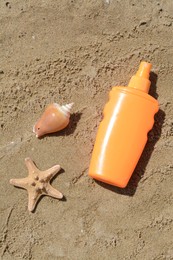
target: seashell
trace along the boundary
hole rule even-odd
[[[55,103],[48,105],[41,117],[34,126],[33,129],[33,131],[36,135],[36,137],[40,137],[44,135],[49,133],[53,133],[59,131],[63,129],[69,124],[70,114],[71,109],[74,103],[72,103],[61,106],[59,104]]]

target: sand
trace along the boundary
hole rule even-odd
[[[112,0],[69,1],[43,0],[34,1],[16,0],[11,2],[0,1],[0,97],[1,103],[0,132],[0,173],[1,177],[0,188],[0,255],[3,260],[20,259],[45,260],[64,259],[74,260],[131,259],[150,260],[173,259],[173,161],[172,157],[173,147],[173,97],[172,82],[173,60],[173,0],[162,1]],[[96,182],[88,177],[88,169],[97,129],[102,117],[102,110],[108,99],[108,93],[113,85],[127,85],[130,78],[135,72],[141,60],[145,60],[153,64],[151,93],[160,102],[160,109],[155,118],[154,128],[149,134],[149,140],[127,188],[121,189]],[[52,185],[63,193],[66,198],[62,201],[47,197],[41,199],[34,213],[29,213],[27,209],[27,192],[21,189],[15,188],[9,184],[9,178],[22,178],[28,174],[24,162],[25,157],[31,157],[39,168],[44,170],[56,164],[60,164],[62,168],[61,173],[53,180]],[[69,127],[58,133],[47,136],[39,141],[32,132],[32,127],[43,111],[46,105],[52,102],[63,104],[71,102],[75,103]]]

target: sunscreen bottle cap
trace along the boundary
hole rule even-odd
[[[136,74],[137,75],[132,76],[132,77],[128,85],[128,87],[134,88],[142,91],[146,93],[150,92],[149,91],[150,85],[151,83],[149,79],[151,68],[152,67],[151,63],[148,63],[144,61],[143,60],[140,64],[139,68]]]

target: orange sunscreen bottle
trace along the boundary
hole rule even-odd
[[[148,94],[151,83],[149,79],[149,76],[151,68],[151,64],[146,62],[141,62],[139,69],[136,74],[131,79],[127,87],[119,86],[113,88],[110,93],[108,102],[105,106],[103,113],[104,118],[100,124],[96,138],[96,140],[93,151],[89,171],[89,176],[112,185],[123,188],[127,185],[141,155],[147,141],[147,134],[154,124],[154,116],[159,108],[157,100]]]

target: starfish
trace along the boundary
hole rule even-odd
[[[12,179],[10,180],[10,184],[11,184],[18,187],[26,189],[28,192],[28,210],[32,212],[34,210],[37,203],[39,199],[42,195],[45,195],[60,199],[64,198],[63,197],[62,193],[55,189],[50,185],[50,181],[60,169],[60,165],[56,165],[49,169],[44,171],[41,171],[38,169],[30,158],[25,158],[25,163],[29,173],[27,177],[20,179]]]

